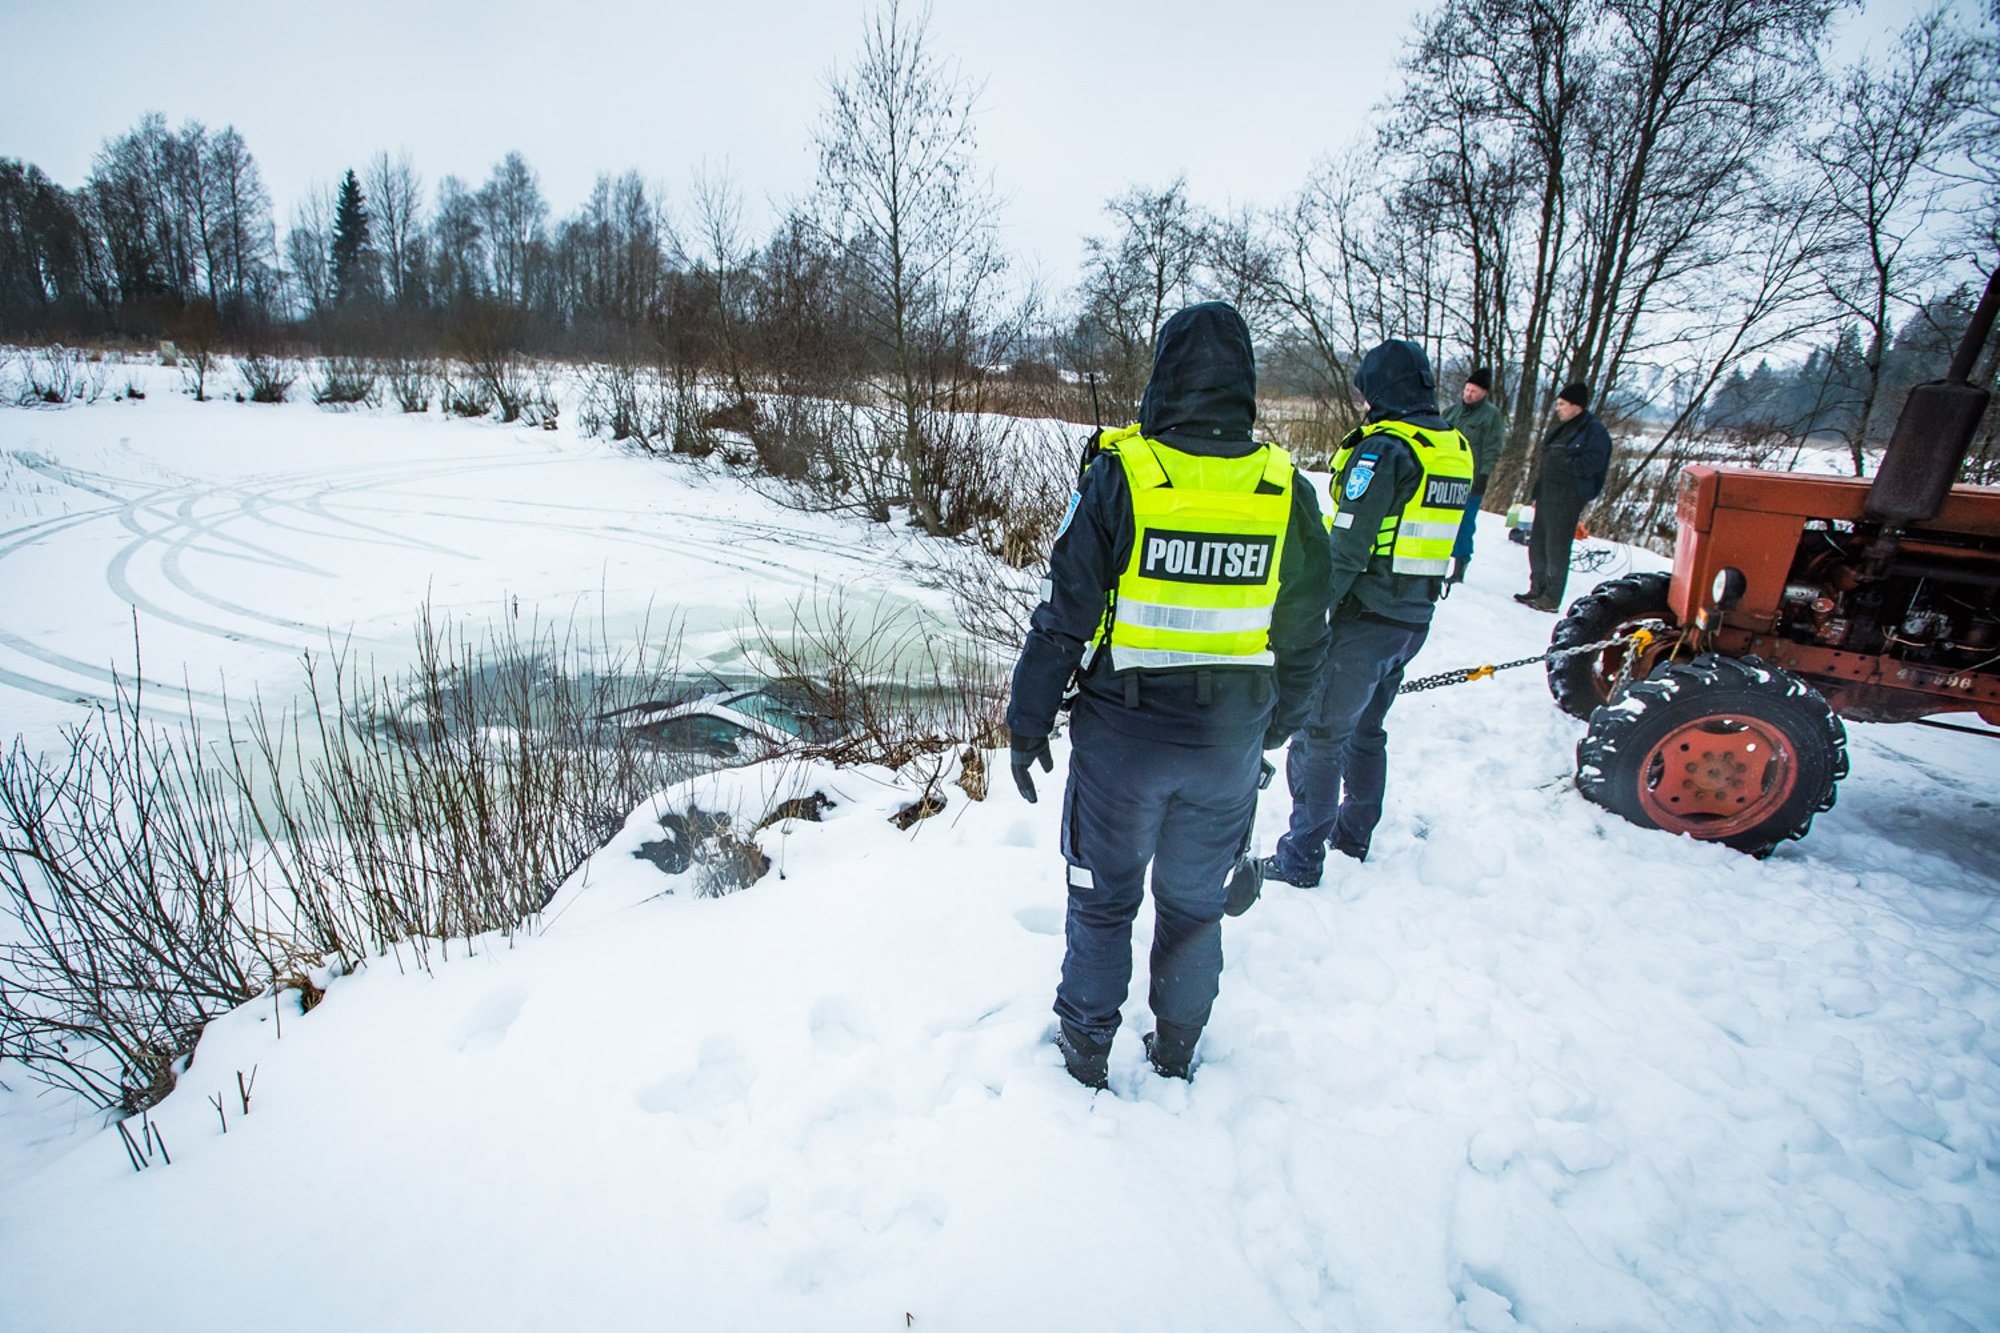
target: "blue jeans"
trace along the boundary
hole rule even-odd
[[[1382,811],[1386,782],[1387,735],[1383,725],[1407,666],[1426,640],[1430,626],[1406,626],[1368,619],[1336,617],[1320,686],[1306,727],[1292,738],[1285,772],[1293,803],[1289,831],[1279,840],[1274,854],[1286,878],[1310,882],[1322,873],[1327,844],[1356,859],[1364,858]]]
[[[1131,929],[1142,902],[1150,862],[1155,914],[1148,1001],[1156,1020],[1196,1030],[1208,1023],[1222,965],[1221,928],[1228,876],[1247,840],[1256,805],[1261,737],[1230,745],[1190,746],[1129,736],[1104,723],[1087,697],[1076,706],[1072,728],[1073,747],[1064,799],[1062,849],[1068,868],[1067,947],[1054,1007],[1056,1015],[1094,1041],[1108,1043],[1118,1027],[1132,972]]]
[[[1462,576],[1473,555],[1474,539],[1477,519],[1483,499],[1483,489],[1470,495],[1454,545],[1453,554],[1457,573]]]

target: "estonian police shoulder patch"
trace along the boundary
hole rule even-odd
[[[1356,460],[1350,468],[1344,484],[1343,493],[1345,500],[1351,502],[1359,499],[1365,494],[1373,480],[1375,468],[1375,456],[1369,455]]]

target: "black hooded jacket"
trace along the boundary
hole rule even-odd
[[[1424,474],[1411,448],[1393,435],[1379,433],[1368,438],[1366,450],[1357,450],[1347,469],[1330,482],[1346,521],[1331,532],[1331,606],[1336,615],[1362,614],[1407,625],[1429,624],[1442,581],[1433,577],[1395,574],[1388,557],[1371,554],[1382,522],[1410,502]],[[1356,389],[1369,405],[1368,421],[1398,420],[1427,431],[1445,432],[1451,429],[1436,408],[1435,379],[1427,358],[1417,343],[1391,339],[1367,352],[1355,376]],[[1372,476],[1353,497],[1346,494],[1348,475],[1366,451],[1375,454]]]
[[[1295,469],[1290,523],[1284,540],[1270,637],[1275,669],[1237,667],[1136,673],[1136,706],[1129,704],[1124,676],[1113,679],[1108,652],[1099,652],[1079,682],[1079,706],[1093,709],[1113,727],[1128,734],[1191,745],[1235,743],[1273,733],[1288,734],[1304,722],[1327,645],[1327,558],[1324,526],[1314,490]],[[1103,616],[1107,599],[1129,560],[1135,533],[1131,499],[1122,464],[1114,456],[1100,455],[1083,474],[1069,519],[1054,542],[1044,600],[1036,609],[1014,676],[1006,723],[1017,738],[1050,734],[1065,690]],[[1140,423],[1143,435],[1191,454],[1236,458],[1254,451],[1255,371],[1251,339],[1239,313],[1226,304],[1211,301],[1184,309],[1169,319],[1159,335],[1152,374],[1141,403]]]

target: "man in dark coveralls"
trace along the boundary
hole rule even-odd
[[[1556,417],[1538,447],[1532,488],[1536,509],[1530,537],[1530,587],[1514,599],[1539,611],[1553,612],[1562,608],[1576,527],[1585,508],[1602,492],[1614,446],[1607,430],[1589,409],[1591,385],[1573,380],[1560,390],[1555,406]]]

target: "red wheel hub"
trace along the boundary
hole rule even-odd
[[[1648,751],[1642,772],[1638,801],[1648,817],[1660,828],[1706,840],[1722,839],[1753,829],[1785,804],[1798,782],[1797,754],[1783,730],[1764,720],[1736,714],[1710,714],[1675,727]]]

